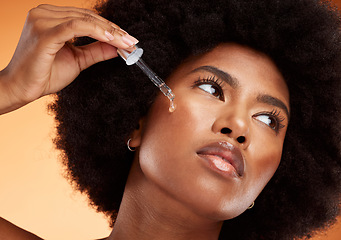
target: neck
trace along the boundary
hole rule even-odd
[[[126,186],[123,198],[113,231],[108,238],[108,240],[117,240],[121,239],[130,240],[135,239],[144,240],[161,239],[166,240],[170,239],[175,240],[189,239],[204,240],[217,240],[223,222],[214,221],[198,215],[168,194],[144,177],[137,161],[134,161]]]

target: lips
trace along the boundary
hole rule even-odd
[[[212,163],[217,169],[223,172],[228,172],[232,165],[232,170],[237,173],[239,177],[243,176],[244,172],[244,159],[239,149],[227,142],[221,141],[222,142],[217,142],[208,145],[204,147],[197,152],[198,155],[206,159]]]

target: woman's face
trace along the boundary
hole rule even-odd
[[[268,57],[252,49],[235,44],[222,44],[206,54],[192,59],[183,64],[166,80],[175,95],[176,110],[172,113],[168,112],[169,104],[168,99],[160,93],[150,110],[142,125],[140,149],[137,153],[141,170],[144,176],[155,184],[172,198],[200,215],[217,220],[224,220],[232,218],[242,213],[257,197],[275,172],[280,162],[283,144],[288,123],[289,99],[289,93],[283,78],[274,64]]]

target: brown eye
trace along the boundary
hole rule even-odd
[[[259,115],[255,116],[255,120],[256,119],[266,124],[267,125],[271,128],[275,130],[276,130],[277,126],[278,125],[276,120],[273,116],[269,115],[268,115],[262,114],[264,115]]]
[[[286,126],[280,123],[283,122],[285,118],[280,116],[280,111],[274,110],[273,111],[260,113],[254,115],[253,118],[265,124],[275,131],[277,134],[281,128],[285,127]]]
[[[222,94],[221,93],[221,89],[219,87],[215,86],[212,84],[204,83],[206,84],[202,84],[198,86],[201,89],[205,91],[218,98],[220,98]]]
[[[214,76],[210,76],[212,77],[204,78],[205,79],[200,78],[194,83],[194,87],[197,87],[206,92],[217,98],[222,101],[225,101],[223,89],[222,91],[223,82]]]

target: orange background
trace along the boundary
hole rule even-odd
[[[46,108],[47,104],[51,101],[51,97],[44,97],[16,111],[0,116],[0,215],[19,226],[32,232],[43,238],[51,240],[61,240],[94,239],[108,236],[110,232],[107,222],[103,215],[95,212],[88,204],[86,198],[74,190],[62,175],[63,169],[58,159],[58,153],[51,142],[54,135],[54,127],[53,116],[48,115]],[[0,45],[0,69],[4,68],[9,62],[17,44],[28,10],[40,4],[45,3],[57,5],[65,5],[90,8],[94,0],[89,1],[83,0],[11,0],[2,2],[0,10],[0,31],[2,35]],[[327,235],[322,234],[314,239],[329,240],[341,240],[341,222],[330,230]],[[341,0],[334,1],[341,7]]]

